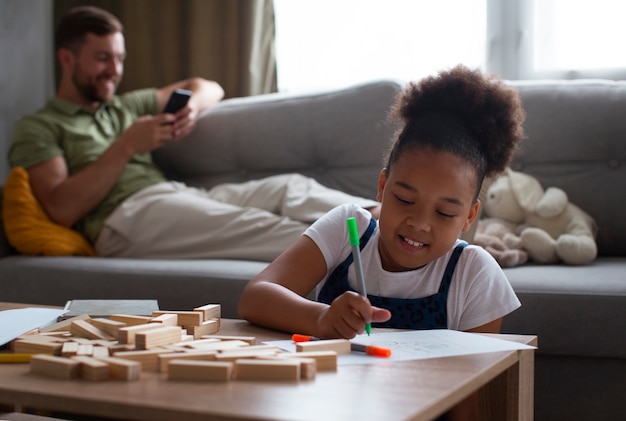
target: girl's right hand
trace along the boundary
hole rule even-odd
[[[358,334],[362,334],[365,329],[365,324],[373,322],[383,322],[390,319],[391,313],[387,310],[371,306],[368,299],[354,292],[348,291],[337,297],[325,311],[321,315],[318,320],[318,337],[326,339],[331,338],[339,338],[352,339]]]

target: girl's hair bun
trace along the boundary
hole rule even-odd
[[[507,86],[495,76],[484,75],[478,70],[471,70],[462,64],[449,70],[407,85],[397,96],[390,115],[392,118],[401,120],[402,126],[396,137],[388,158],[387,167],[392,165],[401,150],[415,146],[431,146],[434,150],[451,152],[465,158],[476,166],[480,181],[486,176],[493,176],[506,168],[518,148],[519,141],[524,138],[524,131],[522,126],[525,116],[517,90]]]

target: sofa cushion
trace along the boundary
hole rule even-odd
[[[75,255],[94,256],[95,254],[90,244],[78,232],[56,224],[51,221],[31,191],[28,174],[25,169],[18,167],[11,170],[3,189],[2,218],[6,234],[9,241],[22,254],[51,256],[66,255]]]
[[[0,296],[4,302],[25,302],[33,304],[64,305],[67,300],[103,298],[112,299],[157,299],[161,308],[175,310],[186,310],[210,303],[220,303],[222,308],[222,318],[238,318],[237,307],[241,293],[248,281],[266,267],[267,263],[251,261],[213,259],[209,260],[160,260],[67,256],[47,257],[14,255],[0,259]]]

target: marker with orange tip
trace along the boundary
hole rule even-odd
[[[356,344],[351,342],[351,350],[353,351],[366,353],[368,355],[379,357],[387,358],[391,356],[391,349],[387,348],[370,345]],[[318,341],[323,340],[312,336],[299,334],[293,334],[292,337],[293,342],[299,342]]]

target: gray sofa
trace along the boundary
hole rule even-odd
[[[626,82],[592,81],[570,82],[509,82],[519,90],[527,113],[526,129],[529,138],[512,168],[534,175],[546,186],[559,186],[569,194],[570,200],[592,215],[598,224],[599,257],[593,265],[583,267],[526,265],[505,271],[524,306],[504,320],[503,332],[538,334],[540,346],[536,358],[536,418],[540,420],[617,419],[626,417],[623,407],[626,389],[626,222],[623,217],[626,204],[626,124]],[[394,81],[380,81],[334,91],[308,94],[274,94],[226,100],[202,117],[195,132],[183,142],[168,145],[154,154],[155,160],[171,178],[207,188],[224,181],[241,181],[286,172],[297,172],[312,176],[326,185],[373,199],[383,154],[395,129],[385,120],[393,96],[402,86]],[[0,301],[61,305],[71,298],[156,298],[165,309],[187,309],[207,303],[222,303],[224,317],[237,317],[236,306],[240,292],[247,281],[265,266],[265,262],[226,260],[160,261],[80,257],[32,257],[16,255],[0,235]]]

